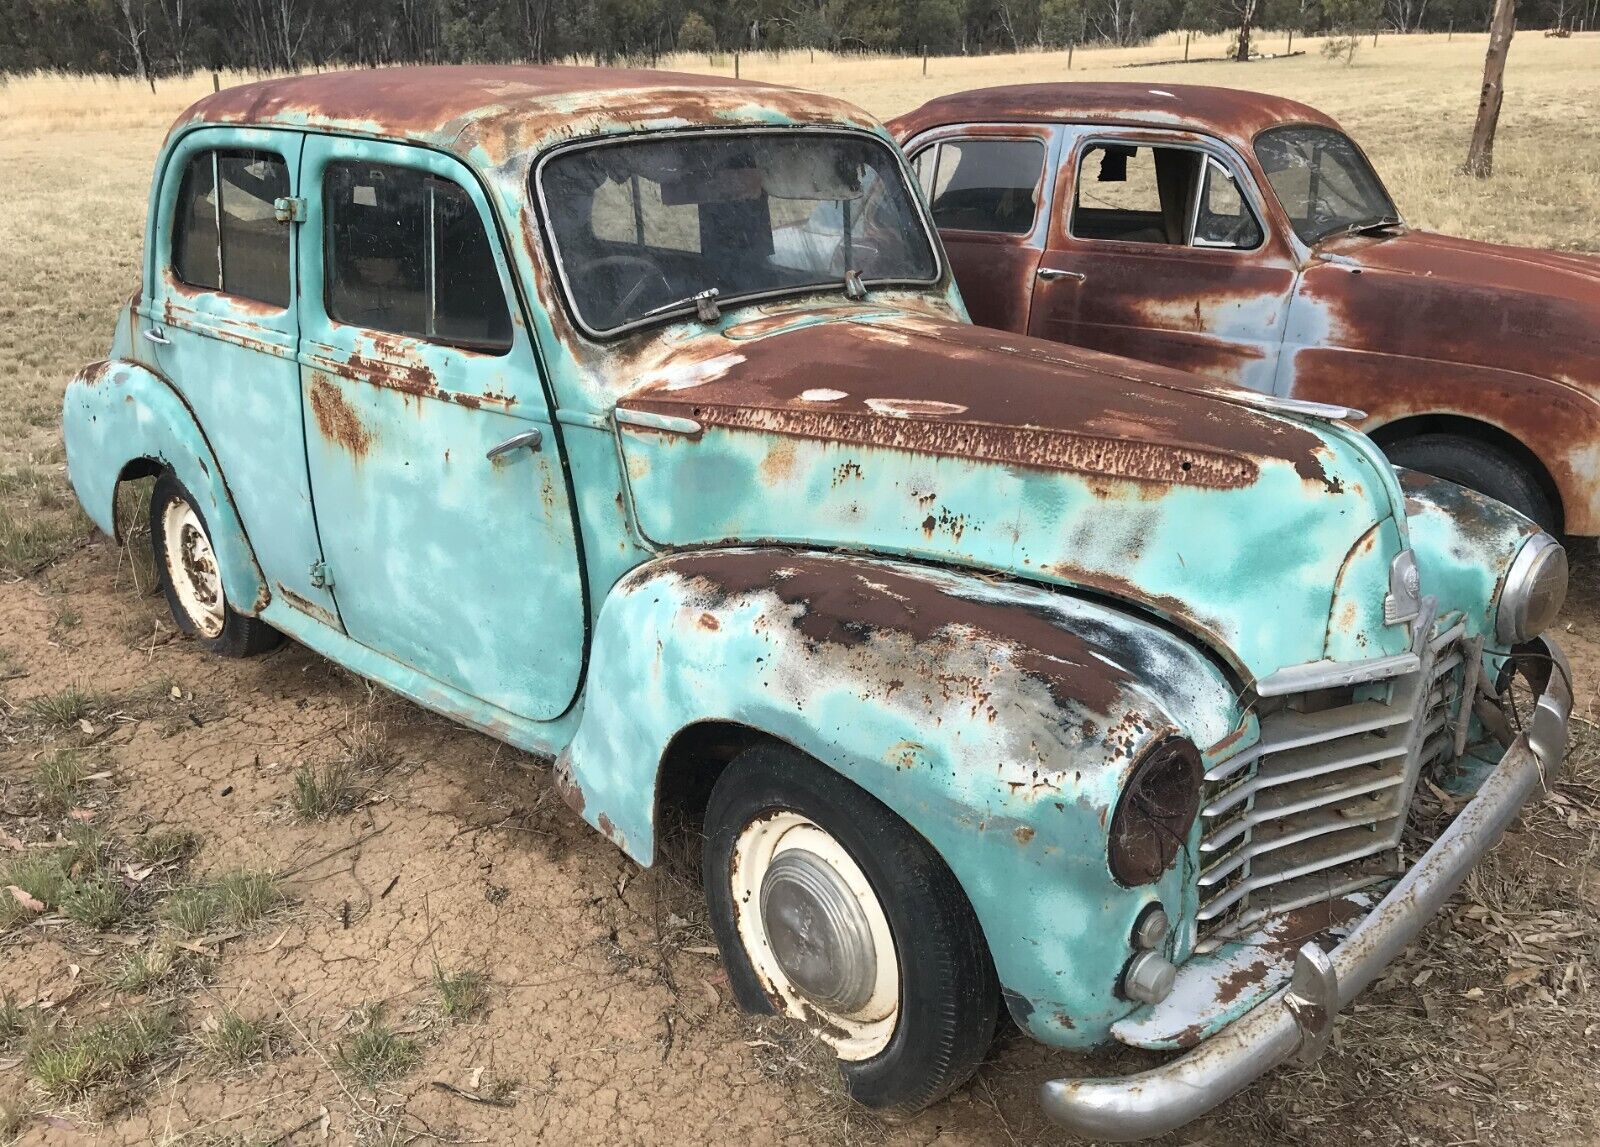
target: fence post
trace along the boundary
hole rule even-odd
[[[922,48],[922,74],[925,78],[927,74],[928,62],[928,49],[925,43]]]
[[[1069,73],[1072,69],[1072,64],[1075,42],[1069,42],[1067,66]]]
[[[1192,30],[1186,32],[1184,47],[1184,61],[1188,63],[1190,52],[1190,44],[1192,37]]]
[[[220,78],[217,70],[213,70],[212,73],[213,89],[214,93],[220,91]]]
[[[1288,42],[1286,50],[1286,55],[1292,55],[1292,49],[1294,30],[1291,26],[1288,32]]]
[[[734,54],[734,78],[738,79],[740,75],[740,54],[736,51]]]

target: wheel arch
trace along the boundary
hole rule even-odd
[[[1470,439],[1505,453],[1532,476],[1556,512],[1558,525],[1565,524],[1567,501],[1564,492],[1543,460],[1516,435],[1488,421],[1459,414],[1430,413],[1404,417],[1367,430],[1368,435],[1384,450],[1407,440],[1430,434],[1444,434]]]
[[[580,815],[643,865],[657,860],[669,810],[698,814],[698,801],[738,750],[763,740],[786,743],[869,793],[925,840],[951,870],[977,917],[1014,1011],[1035,1035],[1061,1046],[1094,1047],[1130,1005],[1115,993],[1134,921],[1157,898],[1176,919],[1184,909],[1181,864],[1138,890],[1117,886],[1107,870],[1106,824],[1127,777],[1147,746],[1178,727],[1204,746],[1223,739],[1238,722],[1233,688],[1210,661],[1178,637],[1103,606],[1023,583],[995,584],[967,575],[869,558],[778,550],[718,550],[669,555],[631,571],[606,597],[596,625],[582,719],[554,769],[557,790]],[[803,600],[784,596],[820,580],[834,583]]]
[[[124,482],[153,476],[169,468],[200,503],[218,555],[225,592],[239,614],[258,615],[271,597],[220,467],[194,414],[170,382],[145,366],[126,360],[109,360],[86,367],[66,386],[62,418],[69,480],[86,514],[105,534],[123,542],[115,511],[117,491]]]

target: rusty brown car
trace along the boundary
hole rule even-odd
[[[1366,412],[1361,424],[1395,462],[1486,492],[1547,527],[1581,535],[1600,535],[1600,258],[1463,240],[1409,228],[1361,148],[1329,116],[1286,98],[1220,88],[1126,83],[1051,83],[991,88],[939,98],[889,124],[912,158],[974,322],[1191,370],[1274,395],[1336,403]]]

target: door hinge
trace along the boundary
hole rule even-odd
[[[280,197],[275,199],[273,203],[274,217],[278,223],[304,222],[306,218],[306,199],[302,197]]]
[[[324,561],[319,560],[310,565],[310,584],[314,587],[321,589],[332,589],[334,585],[333,573]]]

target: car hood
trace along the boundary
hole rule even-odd
[[[1318,262],[1307,273],[1301,289],[1309,301],[1326,305],[1328,327],[1316,340],[1354,350],[1497,369],[1554,381],[1600,398],[1600,257],[1495,245],[1405,229],[1392,235],[1343,237],[1317,246]]]
[[[1578,303],[1600,311],[1600,257],[1589,255],[1495,244],[1405,228],[1391,235],[1351,236],[1327,240],[1317,246],[1317,253],[1349,258],[1362,268],[1412,275],[1474,288],[1526,293]]]
[[[1311,661],[1376,656],[1403,648],[1404,630],[1381,623],[1389,559],[1404,545],[1403,502],[1392,473],[1366,439],[1343,426],[1266,411],[1259,396],[1164,368],[904,312],[844,308],[830,314],[775,314],[712,331],[680,329],[625,366],[639,384],[617,402],[616,421],[639,529],[651,542],[667,548],[764,542],[915,557],[1082,589],[1117,598],[1194,633],[1248,677]]]

